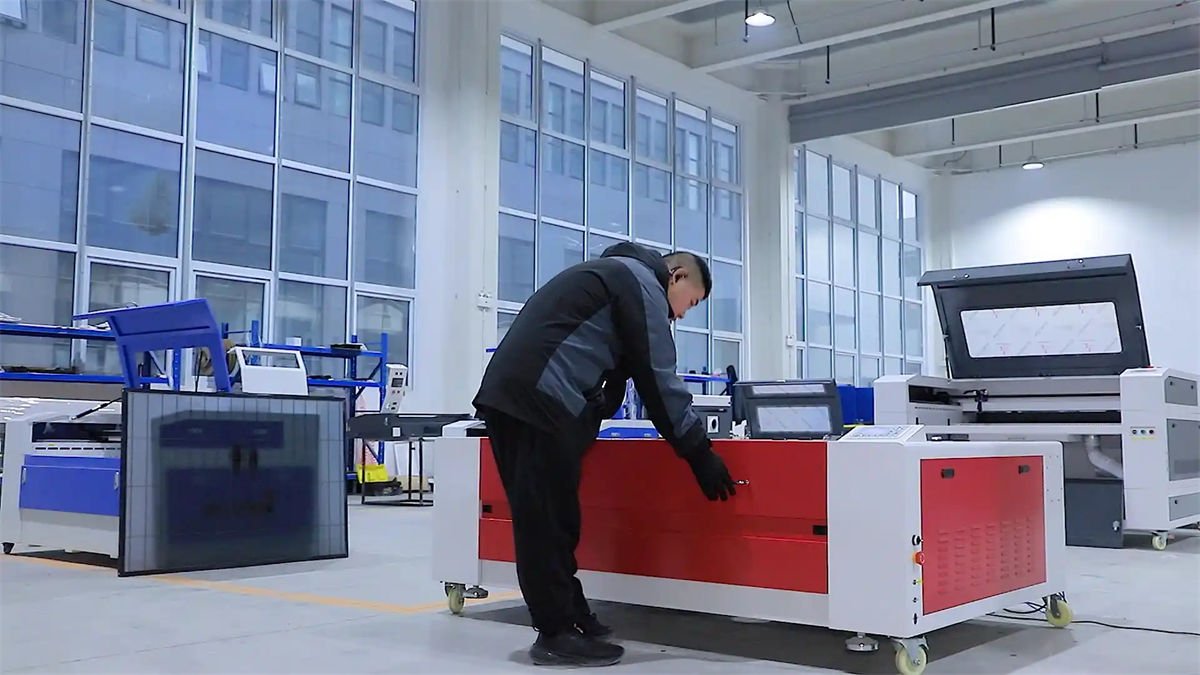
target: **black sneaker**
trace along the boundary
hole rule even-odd
[[[617,664],[624,654],[624,649],[620,646],[587,638],[576,630],[570,630],[551,637],[541,633],[529,651],[534,665],[569,666],[607,666]]]
[[[593,613],[578,620],[576,626],[582,634],[586,637],[594,639],[605,639],[611,637],[613,633],[612,628],[600,622],[595,614]]]

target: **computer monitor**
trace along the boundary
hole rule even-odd
[[[747,437],[762,439],[818,439],[840,436],[844,431],[840,398],[835,380],[778,380],[737,382],[734,386],[735,419],[747,422]]]

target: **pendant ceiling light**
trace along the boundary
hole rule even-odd
[[[749,10],[749,3],[747,0],[746,7],[745,22],[748,26],[755,27],[764,27],[772,25],[775,21],[775,17],[765,10],[760,0],[758,9],[751,14]]]

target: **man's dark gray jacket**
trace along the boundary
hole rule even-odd
[[[655,251],[627,242],[608,248],[601,257],[568,268],[549,281],[528,300],[492,356],[473,404],[484,418],[492,409],[555,435],[595,434],[601,420],[614,412],[623,395],[626,378],[631,377],[655,428],[682,456],[710,448],[704,425],[692,407],[692,395],[678,376],[667,294],[670,276],[664,259]]]

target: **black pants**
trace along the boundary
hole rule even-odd
[[[549,636],[571,629],[579,619],[590,613],[577,572],[575,552],[580,536],[580,508],[578,495],[582,458],[596,437],[595,431],[584,430],[568,436],[554,436],[503,414],[494,413],[487,416],[487,428],[498,470],[511,508],[515,545],[515,557],[518,580],[535,629]]]

